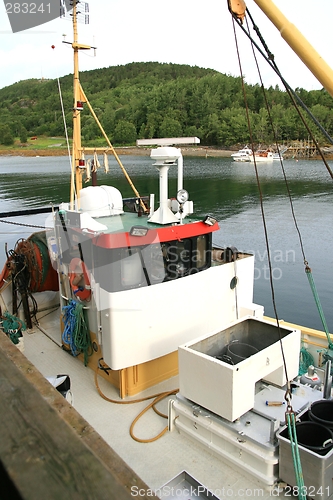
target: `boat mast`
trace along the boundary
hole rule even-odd
[[[82,104],[85,100],[82,95],[79,77],[79,69],[78,56],[79,50],[87,50],[92,48],[89,45],[78,44],[77,18],[77,10],[76,6],[79,0],[73,0],[73,8],[72,12],[73,20],[73,41],[72,46],[74,54],[74,63],[73,86],[74,99],[73,112],[73,133],[72,156],[72,172],[71,179],[70,202],[70,207],[72,211],[74,208],[74,197],[76,189],[77,198],[82,186],[82,172],[79,166],[79,161],[81,158],[81,118],[80,114],[82,109]]]
[[[253,0],[280,32],[282,37],[308,68],[323,86],[330,94],[333,98],[333,70],[324,60],[295,26],[287,19],[271,0]]]
[[[70,209],[74,210],[74,199],[76,193],[77,206],[78,210],[80,205],[79,195],[82,185],[82,174],[84,169],[80,168],[80,162],[84,163],[83,156],[84,151],[91,152],[96,152],[100,151],[105,152],[110,149],[138,199],[143,211],[146,213],[147,209],[144,203],[119,158],[114,148],[106,135],[104,130],[92,108],[81,86],[79,78],[79,58],[78,56],[79,50],[89,50],[94,47],[78,43],[77,16],[77,5],[81,0],[72,0],[73,32],[73,41],[72,46],[74,54],[73,92],[74,94],[73,117],[73,133],[72,156],[71,186],[70,193]],[[81,112],[83,108],[83,103],[87,103],[90,111],[108,144],[108,148],[83,148],[81,141]]]

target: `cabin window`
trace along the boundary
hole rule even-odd
[[[142,269],[142,265],[139,252],[137,248],[132,248],[128,249],[122,249],[122,254],[120,262],[121,266],[121,283],[124,288],[137,286],[141,285],[144,279]]]
[[[168,243],[163,244],[164,253],[165,257],[165,266],[167,277],[167,279],[176,279],[184,276],[188,274],[191,267],[191,260],[192,248],[191,239],[176,241]]]
[[[163,249],[163,245],[159,244],[152,244],[142,248],[141,252],[146,275],[149,282],[149,284],[153,284],[160,283],[164,281],[166,277],[166,269],[165,265]]]
[[[208,240],[206,235],[201,235],[196,238],[196,249],[195,254],[193,258],[195,266],[197,269],[201,269],[205,267],[208,263]]]
[[[110,249],[98,247],[94,247],[95,255],[94,277],[96,282],[100,283],[101,288],[109,292],[113,292],[152,285],[184,277],[210,267],[211,255],[211,234],[184,239],[128,248],[120,248]]]

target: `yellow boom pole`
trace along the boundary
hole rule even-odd
[[[333,98],[333,70],[324,60],[296,27],[296,26],[287,20],[287,19],[271,0],[253,0],[280,32],[282,37],[308,68],[323,86],[330,94]]]

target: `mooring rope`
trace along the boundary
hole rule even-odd
[[[318,293],[316,287],[312,273],[311,269],[308,264],[306,260],[305,263],[305,270],[313,295],[314,299],[316,303],[320,318],[327,338],[328,344],[328,348],[329,350],[333,350],[333,343],[331,339],[327,324],[324,313]]]
[[[3,223],[15,225],[27,227],[29,227],[41,229],[54,229],[52,228],[48,228],[44,226],[35,225],[31,224],[22,223],[18,222],[9,221],[1,219],[0,218],[0,222]]]

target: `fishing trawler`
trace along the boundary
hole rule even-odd
[[[133,496],[166,498],[252,496],[259,490],[262,498],[291,496],[301,486],[310,498],[332,498],[333,440],[328,431],[318,442],[305,442],[305,436],[318,435],[308,428],[297,446],[287,431],[296,422],[311,423],[317,403],[330,403],[331,387],[330,360],[331,339],[328,334],[264,317],[264,307],[253,302],[254,256],[231,246],[220,248],[213,245],[212,236],[219,226],[212,213],[198,221],[183,176],[182,144],[198,144],[199,138],[165,138],[139,142],[138,146],[156,145],[150,156],[159,177],[158,207],[153,194],[143,197],[134,189],[134,197],[124,199],[116,186],[98,185],[96,172],[101,155],[107,169],[107,154],[112,153],[121,167],[121,161],[106,136],[106,148],[88,148],[81,145],[80,116],[85,105],[93,112],[79,81],[78,51],[87,47],[78,43],[75,1],[73,7],[74,92],[72,170],[69,200],[51,213],[47,224],[52,230],[31,236],[11,251],[1,277],[1,312],[9,323],[1,340],[2,394],[7,417],[1,420],[4,437],[0,446],[1,461],[23,498],[60,497],[79,498],[129,498]],[[153,399],[152,407],[166,397],[168,426],[161,431],[158,417],[152,415],[146,425],[140,425],[132,396],[139,394],[140,411],[144,399]],[[301,345],[313,362],[302,377],[298,377]],[[283,17],[269,1],[255,1],[265,11],[269,4],[279,30]],[[236,19],[243,19],[246,11],[241,1],[228,5]],[[168,173],[171,168],[177,171],[177,191],[169,196]],[[7,336],[24,345],[25,358]],[[92,177],[92,186],[82,187],[82,176]],[[132,430],[136,424],[146,436],[140,440]],[[303,466],[304,485],[300,483],[299,461]],[[301,460],[292,460],[295,447]],[[51,381],[41,379],[38,370]],[[290,414],[295,419],[288,425]],[[29,327],[24,333],[23,322]]]

